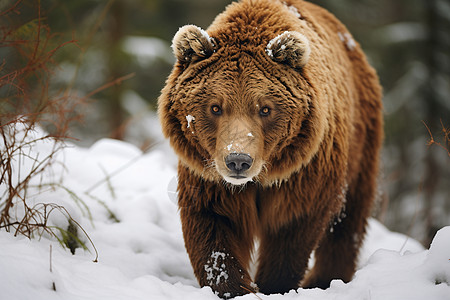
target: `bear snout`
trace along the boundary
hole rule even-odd
[[[227,169],[233,173],[234,174],[230,176],[236,178],[244,178],[246,177],[241,174],[251,168],[253,162],[253,158],[249,155],[245,153],[231,153],[225,157],[225,162]]]

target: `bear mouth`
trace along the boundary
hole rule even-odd
[[[250,181],[252,181],[252,178],[250,177],[245,176],[241,175],[231,175],[229,176],[223,176],[224,180],[228,183],[232,184],[233,185],[243,185]]]

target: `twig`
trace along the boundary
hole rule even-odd
[[[49,257],[49,261],[50,273],[52,273],[52,246],[50,243]]]
[[[102,184],[111,180],[111,178],[128,168],[142,158],[142,155],[138,155],[130,160],[126,163],[109,174],[105,174],[107,176],[97,182],[87,189],[84,193],[88,195]]]
[[[242,285],[240,285],[241,288],[250,293],[251,293],[256,297],[261,300],[263,300],[256,294],[257,293],[253,291],[246,287]]]
[[[6,15],[7,14],[15,9],[22,0],[19,0],[17,1],[9,8],[2,12],[0,12],[0,16]]]
[[[439,142],[436,141],[433,136],[430,129],[424,121],[422,119],[422,122],[425,126],[430,136],[430,140],[427,142],[427,146],[430,146],[434,144],[440,147],[446,151],[449,157],[450,157],[450,150]],[[440,120],[443,132],[444,132],[444,139],[447,143],[450,139],[449,137],[450,133],[450,130],[444,127],[442,120]]]
[[[134,77],[135,75],[135,73],[130,73],[130,74],[120,77],[112,81],[107,83],[91,92],[86,95],[82,98],[81,97],[81,101],[85,101],[90,98],[94,95],[112,86],[121,84],[124,81]]]

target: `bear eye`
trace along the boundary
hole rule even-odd
[[[220,115],[222,114],[222,110],[220,106],[216,105],[212,105],[214,106],[211,106],[211,112],[215,115]]]
[[[262,107],[259,113],[260,113],[261,116],[268,116],[270,113],[271,109],[269,107],[265,106],[266,107]]]

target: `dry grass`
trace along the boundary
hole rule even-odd
[[[37,15],[30,21],[21,21],[18,17],[24,1],[19,0],[3,8],[0,14],[3,23],[0,29],[0,51],[5,55],[0,62],[0,229],[30,238],[37,237],[47,234],[57,239],[64,246],[68,247],[73,253],[77,247],[87,248],[80,238],[78,232],[81,231],[96,251],[95,247],[86,232],[72,217],[64,207],[53,203],[34,203],[36,198],[49,184],[45,178],[56,162],[55,157],[65,146],[65,142],[70,138],[68,132],[71,123],[80,119],[75,108],[82,103],[79,98],[72,96],[69,89],[54,91],[50,90],[50,81],[57,64],[54,58],[55,54],[63,48],[72,45],[77,46],[76,40],[60,41],[59,35],[53,34],[41,15],[40,1],[33,2]],[[67,221],[67,228],[59,228],[49,224],[50,214],[61,213]],[[50,144],[48,153],[36,153],[33,149],[39,144]],[[40,135],[35,132],[40,127],[45,127],[48,134]],[[59,184],[51,184],[56,189]]]
[[[108,1],[94,26],[89,33],[83,49],[73,37],[63,41],[63,36],[52,32],[45,20],[40,1],[17,0],[0,8],[0,52],[2,56],[0,60],[0,229],[30,238],[42,236],[46,234],[55,238],[64,246],[70,249],[73,254],[77,247],[87,248],[80,235],[91,244],[96,254],[95,262],[98,256],[94,245],[86,232],[69,213],[64,207],[53,203],[34,203],[42,193],[58,191],[65,193],[78,207],[82,213],[92,220],[89,209],[80,197],[59,182],[49,181],[48,177],[57,163],[59,168],[65,168],[56,157],[70,139],[69,129],[72,123],[81,121],[80,107],[88,103],[93,96],[134,76],[130,74],[113,79],[83,96],[78,95],[71,90],[78,73],[78,68],[96,32],[104,20],[113,1]],[[54,70],[58,69],[56,55],[69,46],[80,53],[77,67],[71,83],[67,86],[57,89],[51,83]],[[67,222],[67,227],[63,228],[51,225],[49,219],[51,214],[62,214]],[[41,144],[49,145],[47,153],[38,153],[32,149]],[[36,14],[30,19],[21,18],[23,9]],[[97,199],[110,213],[113,219],[118,220],[102,201]],[[46,134],[41,134],[44,127]],[[86,195],[92,197],[87,190]]]

